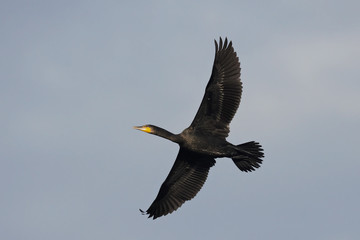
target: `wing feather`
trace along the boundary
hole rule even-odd
[[[190,128],[197,129],[214,134],[220,137],[227,137],[229,132],[229,125],[235,114],[240,103],[242,88],[242,84],[240,80],[240,64],[237,56],[232,46],[232,42],[228,42],[227,37],[224,42],[224,44],[220,37],[219,45],[215,40],[215,57],[211,76],[206,88],[204,96],[197,113],[190,127]]]
[[[154,219],[171,213],[179,208],[184,202],[193,198],[199,192],[206,180],[208,175],[209,169],[215,164],[215,160],[212,158],[207,156],[203,156],[182,148],[180,148],[177,158],[169,174],[162,185],[156,198],[146,212],[148,215]]]

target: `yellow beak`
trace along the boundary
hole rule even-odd
[[[147,126],[134,126],[133,128],[147,133],[151,133],[151,128]]]

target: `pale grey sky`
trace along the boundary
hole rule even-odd
[[[359,1],[319,1],[197,1],[67,1],[3,1],[0,5],[0,111],[1,115],[0,160],[0,239],[17,239],[187,239],[337,239],[357,239],[360,234],[359,150],[360,96],[360,30]],[[201,101],[211,70],[214,54],[214,40],[221,36],[231,39],[241,62],[244,90],[240,107],[232,123],[228,140],[235,144],[251,140],[259,141],[266,151],[263,166],[253,173],[241,173],[229,159],[219,159],[210,172],[207,182],[197,196],[172,214],[153,221],[140,214],[139,208],[148,209],[177,156],[178,146],[169,141],[133,130],[131,126],[152,123],[177,134],[190,124]]]

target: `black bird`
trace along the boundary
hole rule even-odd
[[[162,128],[152,125],[146,125],[134,127],[136,129],[168,139],[180,145],[180,149],[172,169],[162,185],[156,198],[146,212],[139,209],[143,214],[147,214],[154,219],[171,213],[179,208],[184,202],[193,198],[199,192],[207,178],[210,167],[214,166],[215,158],[230,157],[241,171],[249,172],[254,170],[259,167],[264,156],[263,151],[259,143],[252,141],[238,145],[234,145],[226,141],[229,131],[229,125],[235,114],[239,106],[242,90],[242,84],[240,80],[240,64],[237,56],[232,46],[232,42],[228,42],[226,37],[224,43],[220,37],[219,45],[215,39],[215,58],[211,76],[205,90],[205,94],[197,113],[191,125],[179,134],[174,134]]]

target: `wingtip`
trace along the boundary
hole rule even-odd
[[[228,40],[226,36],[225,39],[224,44],[224,48],[226,48],[228,44]]]
[[[218,44],[216,40],[217,39],[214,39],[215,45],[215,52],[219,51],[218,50]]]
[[[232,41],[229,41],[228,48],[232,48]]]
[[[216,51],[227,48],[231,48],[232,46],[232,41],[231,41],[227,39],[229,38],[225,37],[224,41],[222,37],[219,37],[219,42],[215,39],[214,39],[216,50]]]
[[[141,209],[138,210],[140,211],[142,215],[150,215],[146,217],[151,218],[153,218],[153,220],[157,218],[158,217],[154,215],[149,213],[148,212]]]

